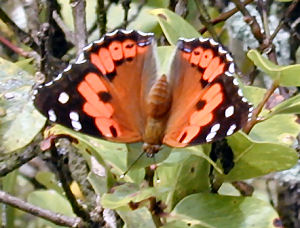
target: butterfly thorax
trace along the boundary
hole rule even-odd
[[[144,145],[143,149],[150,157],[154,154],[158,152],[162,143],[162,139],[164,134],[166,123],[171,104],[171,95],[169,86],[166,75],[162,75],[160,79],[155,82],[150,91],[147,98],[146,110],[147,112],[147,117],[144,135],[143,137]]]

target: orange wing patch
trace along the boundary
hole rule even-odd
[[[207,82],[212,82],[215,78],[224,72],[225,64],[226,63],[221,63],[221,61],[220,57],[214,57],[205,70],[203,75],[203,79],[209,81]]]
[[[192,113],[189,119],[188,126],[186,126],[177,138],[177,141],[181,143],[186,144],[190,143],[200,132],[201,131],[201,127],[205,126],[210,123],[213,119],[213,116],[212,111],[218,107],[222,102],[224,98],[222,93],[221,92],[222,88],[220,84],[216,83],[207,89],[207,90],[203,95],[201,99],[198,103],[201,103],[205,105],[200,109]],[[184,146],[186,145],[181,145]]]
[[[114,61],[118,61],[123,59],[123,55],[122,44],[120,41],[114,41],[109,45],[108,49],[110,53],[112,58]]]
[[[114,112],[114,110],[111,104],[107,102],[101,100],[98,94],[104,93],[108,93],[108,89],[100,79],[98,75],[94,73],[88,73],[85,77],[83,81],[78,85],[77,89],[80,94],[85,98],[86,102],[83,106],[83,111],[88,115],[95,118],[95,123],[100,133],[106,137],[116,137],[121,135],[121,132],[118,123],[111,119]]]

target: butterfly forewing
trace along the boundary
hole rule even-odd
[[[82,55],[78,58],[76,63],[70,66],[61,74],[51,82],[39,87],[35,92],[34,104],[40,111],[52,121],[69,127],[77,131],[113,141],[120,142],[132,142],[141,141],[145,123],[146,115],[144,111],[145,101],[147,94],[155,80],[156,64],[153,54],[153,34],[144,34],[134,31],[130,31],[116,30],[114,33],[108,34],[101,39],[86,47]]]
[[[211,39],[197,39],[187,40],[181,39],[178,43],[177,49],[171,69],[170,74],[170,79],[173,83],[172,85],[173,101],[163,143],[175,147],[181,147],[209,142],[221,139],[232,134],[241,128],[247,121],[250,115],[252,108],[243,96],[242,92],[238,87],[238,81],[233,76],[235,70],[233,60],[229,53],[219,44]]]

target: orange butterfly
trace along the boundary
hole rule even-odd
[[[80,132],[115,142],[130,143],[144,141],[144,151],[150,156],[158,152],[162,144],[174,147],[182,147],[215,141],[230,135],[242,128],[252,114],[253,107],[247,101],[238,85],[238,81],[233,76],[235,69],[233,59],[223,46],[211,39],[196,38],[192,39],[179,39],[170,67],[169,74],[158,75],[157,70],[156,47],[153,34],[134,31],[116,30],[87,46],[74,64],[69,66],[52,81],[38,87],[34,92],[34,103],[38,110],[51,120]]]

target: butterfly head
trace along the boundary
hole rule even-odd
[[[146,153],[147,157],[152,158],[150,157],[154,157],[155,154],[158,153],[161,148],[161,145],[150,144],[145,142],[143,145],[143,152]]]

